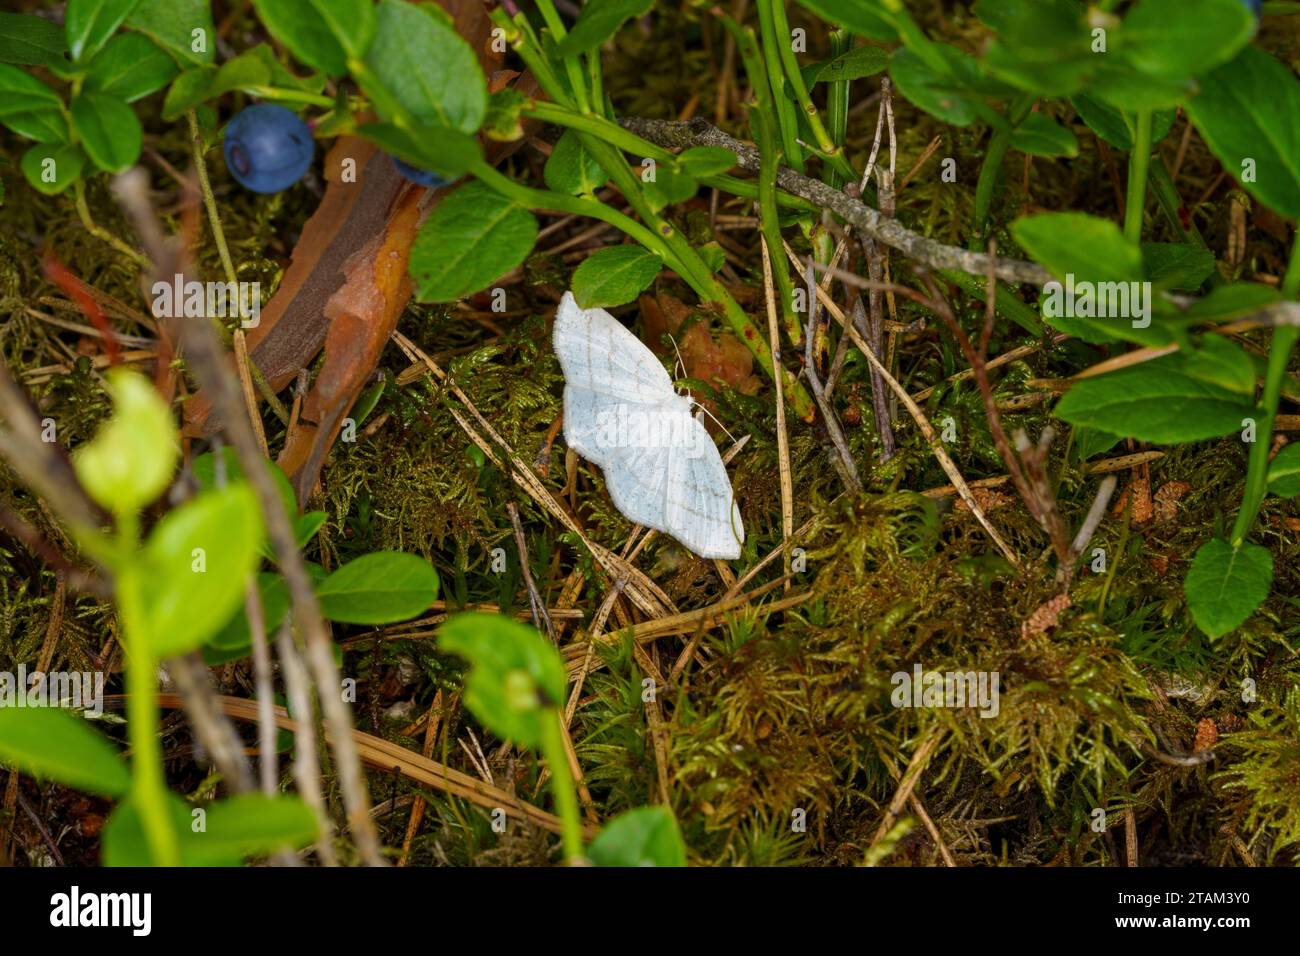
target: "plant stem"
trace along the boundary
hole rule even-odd
[[[563,57],[564,66],[568,76],[572,93],[579,109],[585,113],[590,111],[586,88],[579,57]],[[552,0],[536,0],[536,4],[556,43],[567,37],[567,31],[554,6]]]
[[[785,0],[758,0],[757,6],[762,40],[761,61],[766,68],[760,72],[750,71],[756,97],[763,99],[762,92],[767,91],[770,95],[770,104],[776,118],[784,154],[789,165],[798,172],[804,171],[803,150],[798,141],[798,124],[794,104],[783,95],[782,82],[783,70],[780,51],[783,45],[777,38],[774,10]],[[764,85],[761,91],[756,83],[761,79]],[[730,18],[724,17],[724,25]],[[752,44],[752,31],[747,31],[751,38]]]
[[[770,250],[774,250],[771,269],[780,301],[780,309],[790,343],[797,348],[804,338],[800,320],[793,307],[793,284],[785,256],[780,254],[783,245],[776,201],[776,176],[781,161],[770,120],[763,110],[756,107],[751,114],[752,125],[758,141],[762,162],[759,178],[759,203],[762,232]],[[809,302],[808,307],[811,314],[813,303]],[[772,343],[773,348],[779,350],[777,343]]]
[[[995,309],[1033,335],[1042,335],[1043,327],[1036,311],[1016,297],[1013,291],[1000,281],[997,287]],[[950,269],[944,269],[939,272],[945,279],[960,287],[966,294],[983,301],[987,299],[987,283],[968,273]]]
[[[1253,526],[1267,492],[1267,476],[1273,429],[1289,359],[1300,336],[1300,326],[1279,326],[1274,329],[1260,413],[1260,421],[1257,425],[1255,440],[1250,450],[1244,498],[1232,528],[1231,543],[1234,548],[1240,546]],[[1281,285],[1281,292],[1283,300],[1294,300],[1300,292],[1300,237],[1294,237],[1289,264]]]
[[[1133,148],[1130,154],[1125,201],[1124,235],[1134,245],[1140,244],[1145,200],[1145,189],[1152,148],[1152,111],[1147,109],[1137,111],[1137,121]]]
[[[832,141],[838,147],[842,147],[846,139],[849,109],[850,80],[834,80],[829,85],[827,107]],[[852,49],[853,43],[852,35],[846,30],[838,29],[831,33],[832,59],[837,58]],[[824,174],[824,180],[836,188],[841,187],[845,180],[841,173],[835,168],[828,168]]]
[[[95,237],[105,242],[143,268],[149,269],[151,264],[147,256],[134,249],[112,233],[95,223],[91,215],[85,196],[84,182],[79,178],[73,182],[75,202],[79,217],[85,229]]]
[[[972,234],[969,247],[982,249],[985,245],[985,237],[994,191],[1001,174],[1002,162],[1010,146],[1014,130],[1023,120],[1033,106],[1033,96],[1024,96],[1011,103],[1008,109],[1008,125],[995,129],[982,164],[976,187],[975,202],[972,220]]]
[[[195,110],[191,109],[186,111],[190,133],[193,158],[199,179],[200,189],[227,282],[238,291],[237,273],[222,229],[219,211],[208,175],[203,153],[203,143]],[[249,356],[247,365],[251,378],[277,418],[286,426],[289,421],[289,414],[260,370]],[[229,331],[214,320],[224,341],[229,343],[232,337]],[[237,291],[236,295],[242,313],[243,297]]]
[[[560,709],[550,708],[549,718],[542,721],[543,734],[541,748],[551,773],[551,786],[557,812],[562,824],[562,841],[567,862],[571,864],[581,861],[585,855],[580,814],[574,781],[569,765],[560,722],[562,718]]]

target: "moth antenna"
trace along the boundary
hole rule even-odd
[[[692,399],[692,404],[707,415],[724,431],[734,444],[736,439],[723,423],[719,420],[702,404]]]
[[[684,363],[674,337],[671,333],[665,333],[669,338],[673,346],[676,355],[677,365],[680,369],[681,373],[680,378],[686,378],[686,371]]]

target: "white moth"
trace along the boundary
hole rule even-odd
[[[737,559],[744,539],[742,521],[721,456],[700,419],[692,415],[692,399],[674,392],[672,381],[657,357],[633,334],[605,310],[580,308],[569,291],[558,306],[552,342],[565,376],[564,431],[567,446],[603,469],[607,487],[615,506],[628,520],[669,534],[698,555],[708,558]]]

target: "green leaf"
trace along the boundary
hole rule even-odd
[[[167,85],[179,71],[174,61],[154,43],[143,35],[127,33],[114,37],[91,61],[86,78],[87,87],[101,93],[130,103],[154,92]]]
[[[1231,62],[1203,77],[1199,94],[1186,104],[1187,112],[1214,154],[1251,195],[1276,211],[1292,218],[1300,217],[1300,121],[1300,82],[1291,70],[1261,50],[1249,45]]]
[[[23,174],[31,186],[45,195],[56,195],[74,183],[84,167],[85,158],[79,148],[57,144],[40,143],[23,154],[20,164]]]
[[[83,719],[59,708],[0,706],[0,760],[25,773],[84,791],[117,797],[127,792],[131,781],[128,765],[106,739],[87,726]]]
[[[1208,334],[1195,349],[1182,350],[1182,367],[1187,374],[1197,379],[1217,386],[1245,397],[1247,401],[1254,398],[1256,376],[1253,362],[1245,351],[1228,339]]]
[[[0,121],[14,115],[58,109],[62,101],[56,92],[19,68],[5,64],[0,64]]]
[[[522,111],[528,107],[529,101],[520,91],[510,86],[490,94],[486,116],[481,131],[489,138],[497,141],[511,142],[523,138]]]
[[[687,201],[694,196],[698,188],[698,183],[693,177],[666,164],[661,163],[656,166],[654,179],[650,181],[643,181],[643,192],[652,209],[657,212],[670,205]]]
[[[162,118],[169,121],[177,118],[193,107],[201,103],[208,98],[208,92],[217,73],[217,69],[210,66],[199,66],[184,71],[173,81],[164,100],[162,111]]]
[[[75,471],[84,488],[96,502],[120,515],[133,513],[158,497],[169,485],[179,457],[179,436],[169,407],[158,395],[151,382],[140,374],[118,368],[107,375],[107,386],[114,405],[114,414],[91,441],[79,447],[72,455]]]
[[[677,163],[682,171],[694,177],[710,176],[726,172],[738,163],[738,156],[727,148],[702,146],[687,149],[677,155]]]
[[[385,98],[373,96],[374,80],[416,121],[430,126],[450,128],[468,134],[477,132],[488,110],[486,82],[473,49],[441,15],[401,0],[383,0],[379,7],[374,39],[364,61],[369,73],[358,77],[364,90],[371,95],[382,119],[396,123],[401,117],[387,114]]]
[[[590,844],[587,854],[594,865],[604,867],[684,867],[686,863],[686,850],[675,819],[669,809],[663,806],[649,806],[626,811],[610,821]]]
[[[1038,262],[1060,280],[1072,273],[1076,282],[1134,281],[1142,279],[1142,260],[1139,248],[1126,240],[1119,228],[1111,221],[1081,213],[1068,212],[1039,214],[1018,219],[1012,224],[1012,233],[1017,242]]]
[[[910,49],[901,48],[893,52],[890,61],[890,74],[902,94],[915,105],[936,118],[957,126],[968,126],[978,115],[974,102],[961,91],[960,84],[952,72],[937,72],[920,56]],[[953,68],[965,55],[948,46],[937,46],[941,55]]]
[[[437,597],[439,582],[436,571],[422,557],[402,552],[382,551],[365,555],[347,563],[329,575],[316,591],[322,614],[333,621],[360,624],[387,624],[416,617],[430,606]]]
[[[24,65],[48,65],[62,63],[66,67],[63,55],[65,48],[64,31],[56,24],[41,17],[11,13],[0,13],[0,63]]]
[[[258,573],[258,587],[263,611],[264,627],[269,640],[273,640],[278,628],[283,621],[291,606],[287,584],[280,575],[268,572]],[[251,629],[242,603],[227,621],[207,642],[207,646],[224,651],[238,651],[240,656],[246,654],[251,646]]]
[[[544,721],[556,719],[558,708],[563,705],[567,678],[563,662],[555,648],[534,629],[504,616],[478,613],[464,613],[455,616],[440,629],[438,643],[440,650],[457,654],[471,661],[472,667],[465,680],[465,703],[478,720],[500,737],[507,738],[524,747],[538,747],[543,739]]]
[[[271,71],[269,66],[261,56],[248,51],[223,63],[216,73],[207,92],[207,98],[214,98],[228,91],[270,86],[271,82]]]
[[[651,284],[662,269],[663,263],[659,256],[638,245],[619,245],[601,249],[584,260],[575,271],[572,280],[572,289],[579,306],[585,309],[615,307],[632,301]]]
[[[1195,292],[1215,270],[1215,257],[1209,250],[1197,245],[1181,243],[1144,243],[1141,248],[1144,272],[1147,280],[1160,287],[1170,290]]]
[[[1136,117],[1134,113],[1120,110],[1106,102],[1084,93],[1071,97],[1071,103],[1087,126],[1108,144],[1124,151],[1132,150],[1136,129]],[[1152,113],[1152,140],[1153,146],[1163,140],[1168,134],[1176,117],[1176,110],[1164,109]]]
[[[263,530],[256,494],[246,482],[237,482],[218,490],[204,492],[165,515],[150,535],[135,565],[118,577],[119,601],[130,640],[146,640],[157,657],[164,658],[186,653],[208,641],[230,617],[244,598],[245,582],[258,563]]]
[[[1261,284],[1240,282],[1218,287],[1186,309],[1183,314],[1186,319],[1197,322],[1222,321],[1251,313],[1279,301],[1280,295],[1275,289]]]
[[[370,0],[253,0],[259,18],[273,36],[287,47],[296,59],[329,75],[338,76],[347,72],[348,57],[360,58],[364,56],[375,35],[376,29],[374,5]]]
[[[799,4],[826,20],[862,36],[882,40],[892,40],[897,38],[898,32],[894,24],[894,14],[879,0],[798,0]]]
[[[177,796],[168,792],[167,801],[172,826],[178,837],[182,865],[189,867],[214,866],[238,866],[246,857],[267,854],[279,848],[298,849],[314,840],[318,832],[314,815],[300,799],[281,795],[243,794],[209,804],[200,814]],[[103,864],[110,867],[140,867],[153,865],[135,799],[131,798],[120,804],[109,817],[102,835]]]
[[[410,132],[394,124],[381,123],[377,124],[364,124],[357,129],[359,133],[380,145],[385,151],[421,169],[431,170],[449,180],[460,178],[483,154],[476,137],[452,129],[419,126]]]
[[[583,146],[577,133],[573,130],[566,130],[556,143],[542,173],[548,189],[568,195],[590,195],[607,183],[608,176],[600,165]]]
[[[1074,450],[1079,461],[1086,461],[1094,456],[1108,451],[1122,440],[1121,436],[1091,428],[1083,427],[1074,429],[1072,438]]]
[[[1271,461],[1268,472],[1268,490],[1280,496],[1289,498],[1300,495],[1300,443],[1294,442],[1283,447]]]
[[[1030,113],[1025,119],[1013,132],[1011,138],[1011,146],[1019,151],[1033,155],[1049,157],[1061,156],[1074,157],[1078,155],[1078,142],[1073,133],[1042,113]]]
[[[134,9],[139,0],[68,0],[65,19],[65,30],[68,48],[74,61],[79,63],[89,60],[103,45]]]
[[[209,0],[141,0],[126,21],[127,26],[149,37],[184,64],[196,65],[209,64],[214,60],[216,36]]]
[[[5,117],[1,122],[19,135],[41,143],[53,143],[67,145],[70,138],[67,123],[62,112],[55,108],[25,113],[16,114]]]
[[[1254,17],[1240,0],[1197,0],[1194,10],[1189,10],[1186,0],[1141,0],[1124,18],[1119,34],[1124,61],[1144,74],[1174,80],[1198,75],[1229,60],[1250,40],[1255,28]]]
[[[1025,91],[1056,96],[1070,95],[1083,87],[1089,74],[1097,68],[1098,56],[1091,51],[1092,37],[1083,7],[1068,0],[982,0],[976,7],[977,16],[997,32],[997,38],[984,50],[983,65],[993,75]]]
[[[589,0],[565,38],[557,44],[555,52],[559,58],[568,58],[590,51],[612,38],[626,20],[647,14],[653,5],[653,0]]]
[[[1272,557],[1268,550],[1258,545],[1245,542],[1236,550],[1224,539],[1214,538],[1204,543],[1197,551],[1184,581],[1184,589],[1189,609],[1197,626],[1211,638],[1220,637],[1244,623],[1268,596],[1273,576]]]
[[[116,173],[125,171],[135,163],[141,152],[143,137],[142,127],[133,110],[119,98],[86,90],[72,102],[71,111],[73,124],[89,158],[103,170]]]
[[[1234,392],[1194,377],[1186,370],[1186,358],[1176,353],[1131,367],[1077,381],[1056,405],[1055,416],[1076,425],[1090,427],[1139,440],[1160,443],[1180,443],[1220,437],[1241,428],[1243,419],[1256,415],[1253,404]]]
[[[478,291],[522,263],[532,249],[537,235],[537,223],[534,216],[482,183],[472,182],[451,193],[438,204],[420,231],[411,253],[409,271],[415,281],[418,300],[428,302],[449,302]]]
[[[806,85],[811,88],[815,83],[851,81],[874,75],[886,69],[889,63],[889,53],[885,49],[874,46],[858,46],[831,60],[809,65],[801,70]]]

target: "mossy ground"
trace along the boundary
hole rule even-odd
[[[1268,498],[1256,537],[1274,553],[1274,596],[1241,630],[1211,643],[1190,624],[1181,588],[1188,555],[1237,509],[1247,452],[1236,438],[1175,448],[1149,466],[1150,490],[1178,481],[1189,486],[1172,515],[1137,523],[1131,511],[1107,517],[1093,542],[1109,555],[1105,573],[1081,572],[1056,628],[1026,636],[1021,625],[1056,592],[1045,536],[1014,497],[989,515],[1027,566],[1017,574],[1000,558],[969,511],[915,494],[948,482],[909,419],[898,424],[899,456],[878,466],[866,365],[850,361],[838,394],[854,396],[860,413],[846,432],[867,489],[844,496],[821,435],[792,426],[790,460],[806,567],[789,586],[814,595],[798,607],[768,615],[761,599],[698,638],[694,660],[657,695],[667,729],[658,755],[642,695],[644,672],[625,637],[611,647],[587,680],[571,733],[599,817],[668,796],[695,862],[706,864],[855,864],[864,860],[911,756],[927,740],[934,747],[914,792],[957,864],[1122,864],[1128,811],[1146,864],[1295,864],[1300,843],[1300,712],[1295,505]],[[575,564],[588,563],[589,579],[573,603],[591,618],[606,592],[580,547],[476,450],[448,412],[448,392],[419,380],[388,390],[369,420],[387,419],[356,445],[338,447],[324,470],[320,506],[330,517],[307,555],[329,566],[378,547],[418,552],[436,566],[447,601],[527,609],[505,502],[519,503],[533,577],[552,608]],[[562,381],[543,320],[575,264],[539,250],[513,286],[501,336],[447,308],[411,305],[400,328],[441,362],[522,458],[530,461],[559,410]],[[79,322],[77,314],[40,300],[57,293],[39,277],[37,249],[48,242],[76,274],[134,307],[140,304],[133,268],[83,230],[69,199],[38,199],[15,174],[21,143],[2,142],[6,198],[0,216],[0,347],[16,373],[74,359],[79,336],[34,317],[31,308]],[[607,86],[621,114],[674,117],[698,94],[696,111],[711,118],[722,33],[665,10],[647,31],[627,29],[606,59]],[[459,667],[434,652],[431,639],[382,639],[350,642],[343,671],[359,681],[358,724],[420,751],[424,734],[411,721],[458,690]],[[915,230],[962,243],[987,130],[944,126],[896,98],[900,172],[938,135],[962,172],[956,184],[940,182],[932,164],[901,195],[898,215]],[[775,411],[767,389],[756,396],[717,394],[718,415],[732,434],[752,436],[730,469],[748,534],[741,571],[781,542]],[[1034,160],[1025,192],[1023,156],[1009,154],[993,212],[1000,224],[1029,209],[1077,209],[1114,217],[1120,211],[1110,169],[1124,165],[1080,129],[1081,155],[1073,161]],[[517,827],[498,837],[484,810],[427,792],[429,810],[410,857],[413,864],[542,863],[553,856],[548,839]],[[231,250],[244,271],[270,285],[314,199],[307,188],[267,199],[235,189],[212,162]],[[55,579],[24,547],[0,534],[0,670],[35,661],[46,639]],[[919,663],[931,671],[998,671],[1001,713],[891,706],[891,675]],[[481,743],[496,781],[543,805],[536,760],[491,740],[460,711],[449,713],[433,755],[473,774],[466,752]],[[966,384],[938,390],[925,408],[933,421],[951,415],[959,437],[952,454],[968,481],[1003,473],[975,388]],[[108,408],[84,360],[31,389],[69,447],[89,437]],[[54,643],[54,667],[120,666],[110,611],[96,601],[71,596]],[[637,562],[684,611],[716,602],[728,588],[713,567],[660,536]],[[23,793],[61,829],[65,859],[94,862],[98,803],[24,781]],[[914,392],[966,367],[953,338],[936,321],[900,342],[901,379]],[[632,528],[612,507],[597,468],[578,467],[575,510],[592,539],[619,551]],[[1027,379],[1064,377],[1098,358],[1093,349],[1048,344],[996,375],[1000,397],[1023,393]],[[939,865],[941,850],[911,802],[869,858],[887,865]],[[1097,487],[1061,435],[1051,463],[1069,525],[1079,525]],[[175,716],[166,724],[171,784],[183,793],[207,788],[187,727]],[[1279,274],[1286,250],[1267,216],[1253,216],[1239,274]],[[1177,184],[1189,204],[1218,176],[1217,163],[1193,136]],[[1227,249],[1232,197],[1221,189],[1192,213],[1213,250]],[[913,7],[932,33],[956,40],[973,31],[969,14],[930,1]],[[1,470],[0,499],[61,544],[51,518]],[[187,164],[184,136],[153,118],[150,145],[179,169]],[[1152,754],[1188,754],[1209,720],[1217,737],[1214,762],[1179,767]],[[102,182],[89,185],[90,209],[103,226],[127,234]],[[729,232],[747,251],[734,265],[739,279],[756,284],[757,233]],[[875,106],[853,113],[850,156],[866,155]],[[666,674],[690,637],[661,638],[645,651]],[[244,663],[219,670],[224,693],[251,695]],[[401,846],[408,813],[402,808],[379,819],[386,844]],[[1049,420],[1043,404],[1005,418],[1035,436]],[[557,443],[545,482],[558,497],[566,483],[565,450]],[[371,773],[374,800],[413,793],[405,782]],[[1025,340],[1020,328],[1000,319],[994,354]],[[1300,52],[1294,35],[1264,37],[1284,60]],[[526,149],[513,161],[520,176],[539,173],[540,159]],[[1171,159],[1185,125],[1181,118],[1160,148]],[[214,250],[205,240],[200,259],[207,274],[219,274]],[[380,364],[396,374],[407,361],[391,346]],[[953,297],[970,328],[983,308]],[[511,556],[506,573],[491,572],[493,548]],[[825,54],[824,31],[811,27],[811,54]],[[268,440],[277,449],[284,431],[268,414]],[[905,262],[894,256],[895,281],[914,282]],[[42,842],[18,824],[33,861]],[[1171,240],[1153,211],[1149,238]],[[1005,255],[1020,254],[1005,229],[997,234]],[[1093,831],[1095,809],[1105,810],[1109,830]],[[900,299],[901,322],[922,315]],[[1255,701],[1242,701],[1245,678],[1255,682]],[[335,627],[339,640],[367,632]],[[747,136],[734,114],[724,126]],[[807,832],[790,826],[802,809]]]

